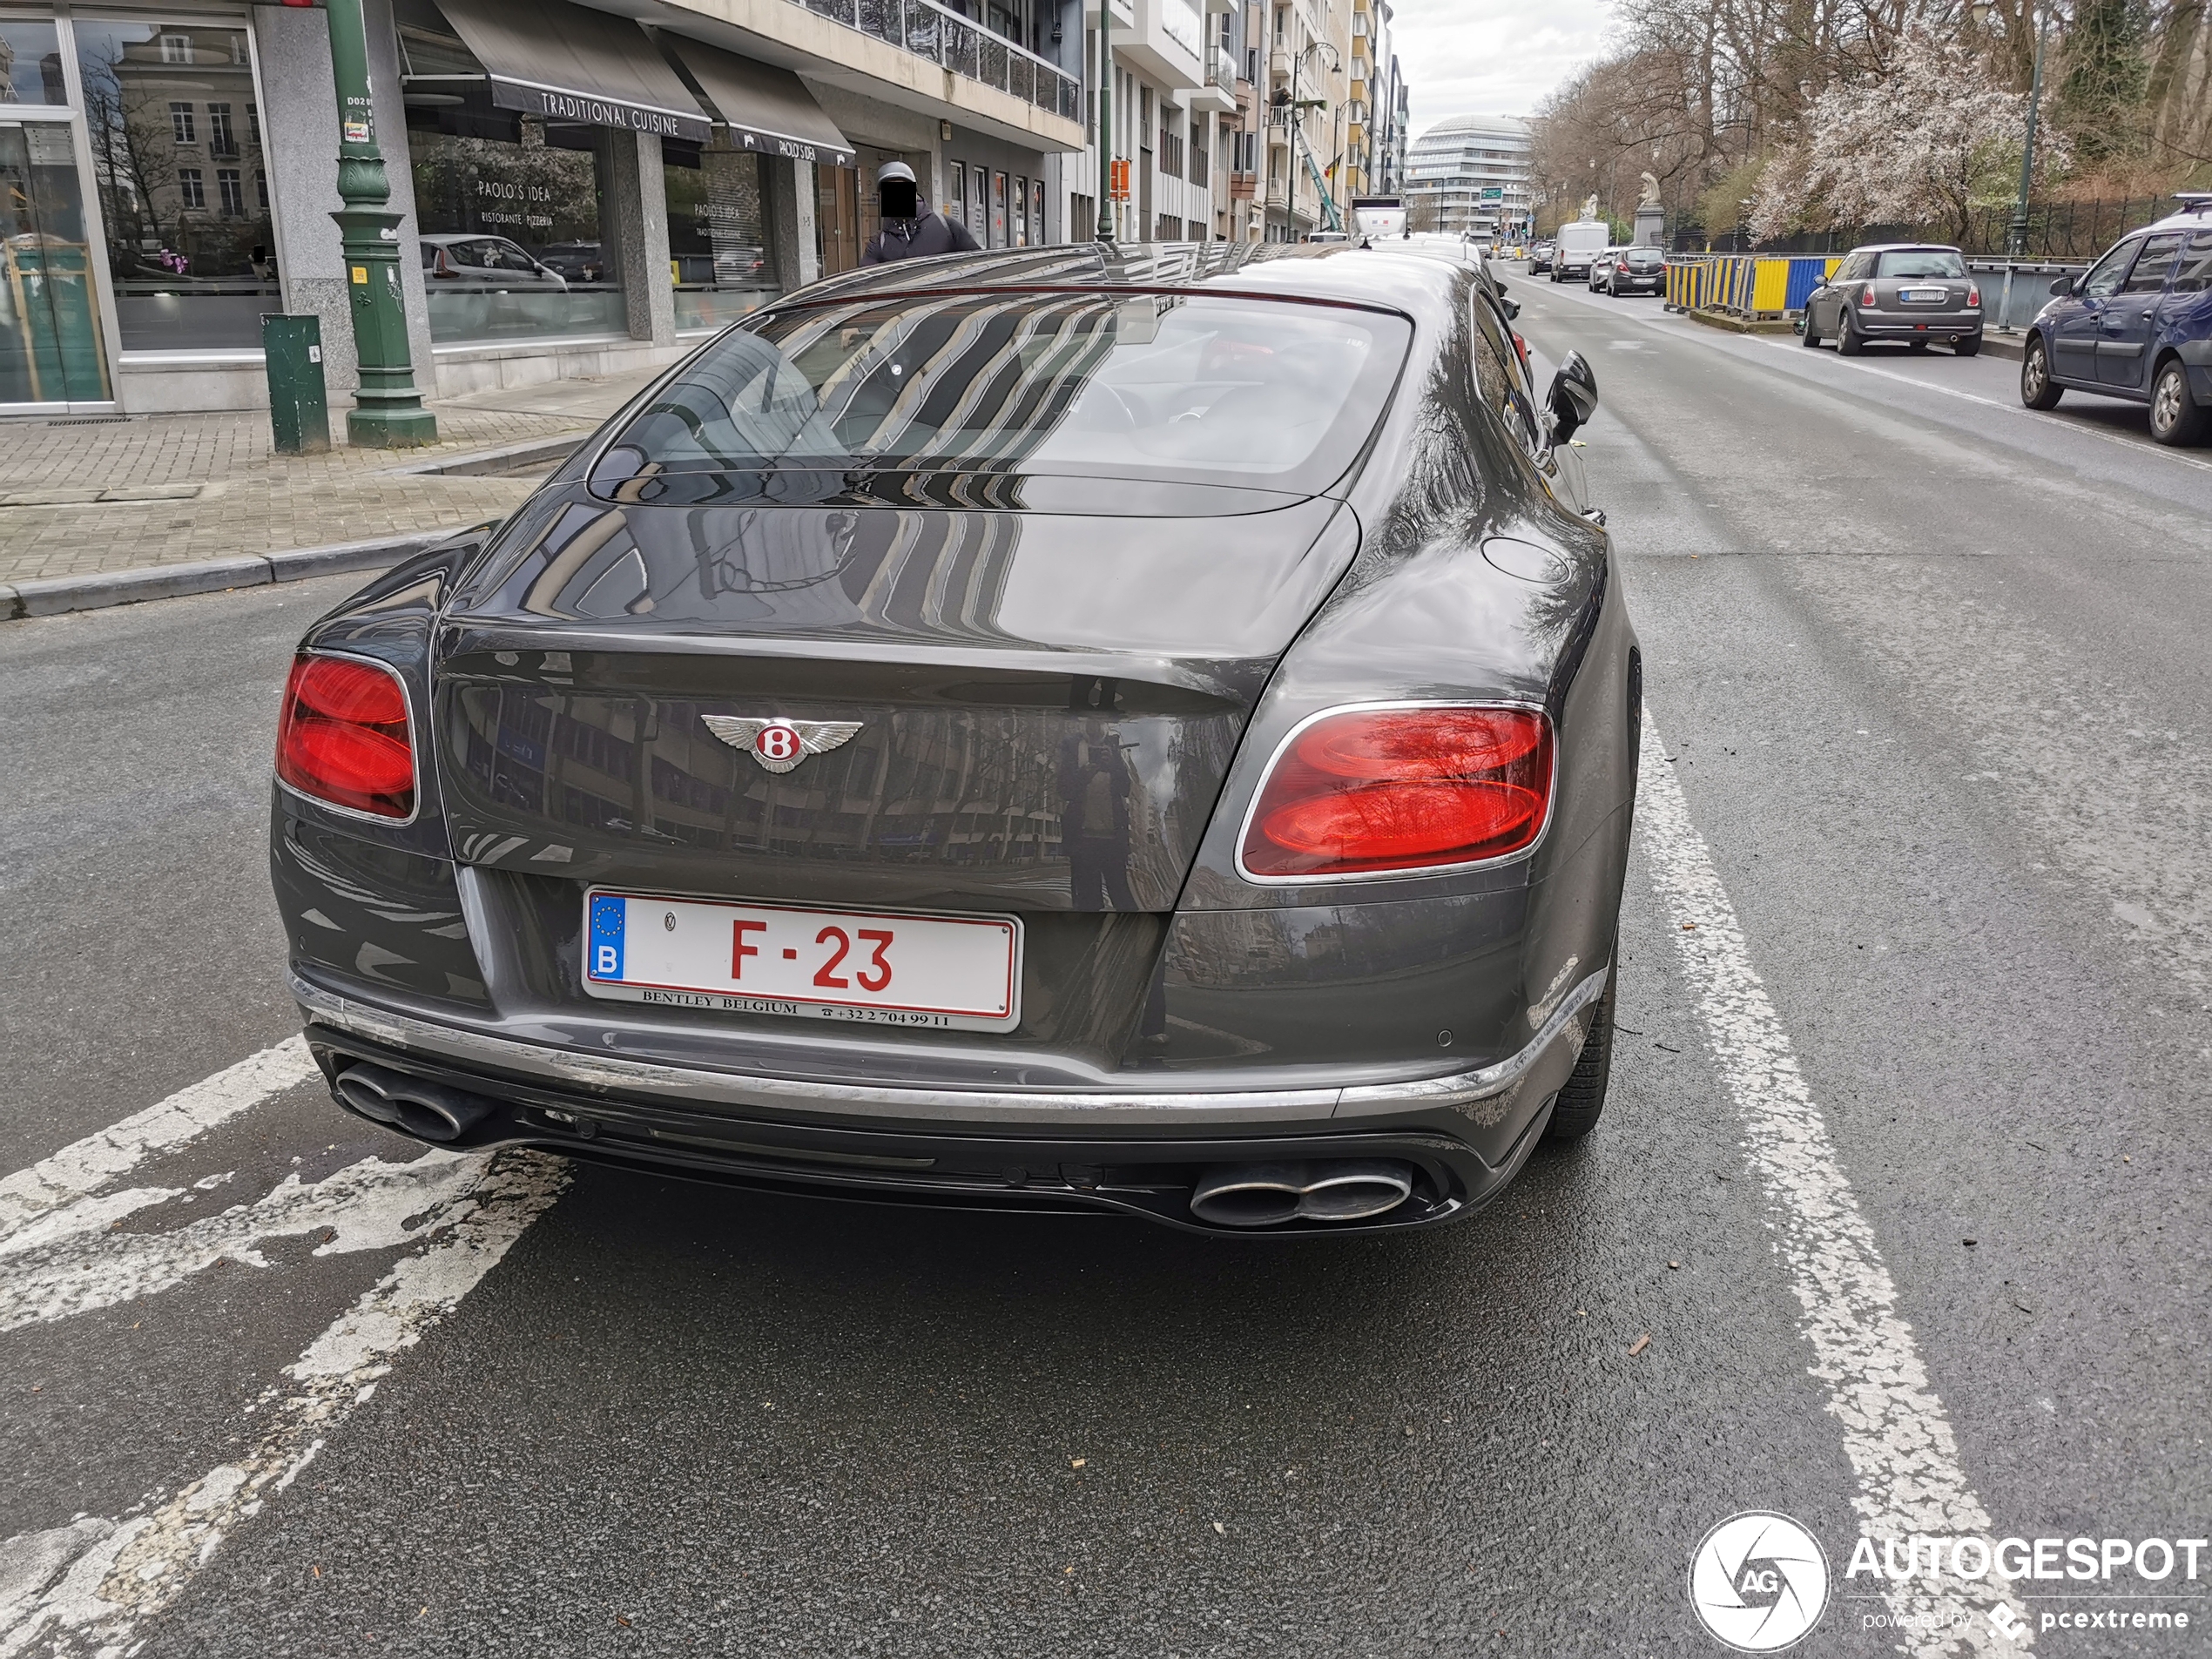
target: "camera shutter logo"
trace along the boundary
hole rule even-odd
[[[1691,1602],[1702,1623],[1717,1640],[1743,1653],[1772,1653],[1792,1646],[1816,1627],[1829,1601],[1830,1581],[1827,1559],[1819,1543],[1805,1527],[1785,1515],[1750,1511],[1723,1521],[1705,1536],[1692,1557],[1689,1585]]]

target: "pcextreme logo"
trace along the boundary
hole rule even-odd
[[[1830,1577],[1827,1558],[1815,1537],[1793,1518],[1767,1512],[1747,1512],[1725,1520],[1707,1534],[1692,1557],[1689,1584],[1691,1603],[1707,1630],[1723,1643],[1745,1653],[1773,1653],[1794,1645],[1814,1629],[1829,1603]]]

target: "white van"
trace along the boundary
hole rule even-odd
[[[1594,259],[1611,245],[1611,228],[1602,221],[1579,220],[1562,225],[1556,233],[1556,251],[1549,273],[1551,280],[1555,283],[1573,278],[1588,279]]]

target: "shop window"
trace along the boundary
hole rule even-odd
[[[716,328],[757,308],[779,294],[779,262],[773,253],[764,158],[731,141],[725,129],[718,129],[714,138],[698,149],[664,140],[664,177],[677,327],[681,332]]]
[[[1045,212],[1045,182],[1041,179],[1031,182],[1032,218],[1035,244],[1042,245],[1047,242]]]
[[[1027,177],[1016,177],[1014,181],[1013,208],[1013,246],[1023,247],[1030,246],[1032,241],[1028,215],[1028,189]]]
[[[438,343],[623,334],[628,325],[618,274],[601,238],[604,136],[597,129],[514,117],[410,107],[408,135],[431,337]]]
[[[948,200],[945,207],[946,216],[955,223],[965,225],[968,221],[968,201],[967,169],[962,163],[952,162],[948,165]]]
[[[239,180],[263,164],[258,136],[241,145],[232,114],[253,96],[244,30],[196,27],[190,35],[141,22],[100,20],[78,15],[74,24],[87,131],[123,351],[254,350],[260,345],[260,314],[280,308],[280,291],[265,250],[275,241],[265,204],[247,207]],[[219,169],[212,203],[206,171],[178,150],[206,140],[212,157],[244,165]]]
[[[87,242],[82,191],[68,125],[58,121],[0,124],[0,404],[105,401],[111,395],[92,278],[93,251]]]
[[[1008,176],[1003,170],[992,173],[991,234],[988,246],[995,249],[1008,246]]]
[[[62,105],[68,101],[62,71],[57,29],[51,21],[0,17],[0,104]]]

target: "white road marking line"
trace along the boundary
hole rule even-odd
[[[65,1228],[59,1243],[44,1251],[17,1251],[31,1258],[0,1279],[0,1332],[62,1319],[165,1291],[224,1259],[251,1268],[267,1268],[257,1244],[265,1239],[330,1231],[333,1236],[313,1251],[317,1257],[397,1247],[412,1242],[454,1205],[466,1200],[477,1174],[476,1161],[458,1153],[434,1150],[410,1162],[391,1164],[372,1157],[307,1186],[291,1174],[261,1199],[199,1217],[166,1231],[114,1233],[99,1227],[68,1227],[79,1207],[105,1217],[112,1206],[108,1199],[91,1198],[53,1214],[10,1243],[38,1242],[51,1224]]]
[[[2153,442],[2141,441],[2074,421],[2053,419],[2047,412],[2027,409],[2025,406],[1968,392],[1963,389],[1919,379],[1863,361],[1837,357],[1837,366],[1959,399],[2032,420],[2049,428],[2079,434],[2123,448],[2134,454],[2157,456],[2203,471],[2212,472],[2212,463],[2189,456]],[[1767,340],[1763,342],[1777,349],[1791,349],[1778,340]]]
[[[1644,718],[1636,826],[1712,1051],[1743,1123],[1745,1158],[1764,1184],[1781,1254],[1800,1309],[1799,1330],[1814,1349],[1811,1373],[1824,1381],[1857,1482],[1852,1501],[1865,1536],[1900,1541],[1912,1535],[1992,1534],[1992,1521],[1961,1468],[1954,1434],[1906,1323],[1897,1314],[1898,1292],[1797,1062],[1788,1034],[1765,992],[1719,875],[1648,711]],[[1959,1654],[2014,1654],[2029,1644],[2027,1635],[2006,1642],[1986,1617],[2003,1605],[2024,1617],[2027,1609],[1997,1581],[1917,1577],[1881,1586],[1905,1651],[1932,1659]],[[1971,1622],[1952,1628],[1959,1601],[1971,1604]]]
[[[0,1542],[0,1659],[16,1659],[33,1647],[58,1659],[130,1652],[142,1624],[173,1603],[230,1534],[293,1481],[408,1349],[476,1286],[564,1188],[569,1175],[563,1162],[535,1154],[459,1157],[472,1180],[434,1244],[405,1258],[314,1340],[248,1411],[249,1426],[260,1431],[251,1452],[118,1520],[82,1516],[71,1525]]]
[[[233,1064],[152,1106],[0,1180],[0,1240],[5,1239],[43,1214],[69,1204],[125,1175],[151,1156],[177,1150],[259,1103],[307,1079],[317,1072],[302,1038],[295,1035]]]

